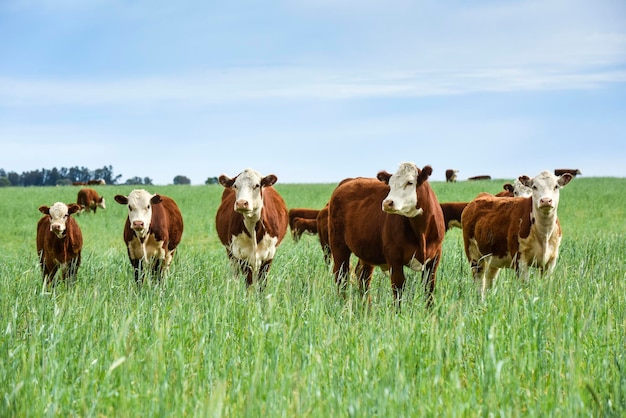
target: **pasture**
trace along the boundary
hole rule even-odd
[[[127,209],[113,201],[114,194],[131,192],[132,186],[95,186],[106,199],[107,209],[76,217],[84,236],[83,259],[74,287],[59,286],[49,293],[42,286],[34,241],[39,205],[75,201],[78,188],[0,188],[0,362],[0,416],[234,416],[238,417],[419,416],[625,416],[626,408],[626,179],[577,177],[561,191],[559,215],[564,233],[559,261],[553,276],[543,279],[532,273],[529,282],[521,283],[512,271],[502,271],[485,302],[480,301],[463,251],[461,230],[455,228],[446,234],[432,309],[426,309],[418,274],[409,272],[402,312],[395,312],[388,276],[376,268],[372,284],[372,306],[362,305],[356,286],[351,286],[346,299],[339,298],[330,269],[324,264],[317,236],[305,235],[297,244],[288,235],[279,247],[263,294],[245,287],[244,278],[233,279],[224,249],[215,233],[215,214],[223,188],[219,186],[155,186],[146,189],[175,198],[183,215],[186,228],[168,277],[159,285],[136,286],[121,235]],[[335,184],[281,184],[275,186],[290,207],[322,208]],[[478,182],[430,182],[440,202],[470,200],[481,191],[497,193],[509,179]]]

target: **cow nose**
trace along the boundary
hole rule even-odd
[[[540,206],[549,206],[551,207],[553,202],[551,198],[541,198],[540,201]]]
[[[52,224],[51,226],[51,230],[54,231],[60,231],[61,229],[61,225],[57,224]]]
[[[237,210],[244,210],[249,208],[249,203],[247,200],[241,199],[239,200],[237,200],[235,204]]]
[[[394,204],[393,200],[389,200],[387,199],[383,201],[383,210],[389,210],[393,209],[394,205]]]
[[[133,229],[143,229],[144,224],[143,221],[137,220],[135,221],[133,221],[132,225]]]

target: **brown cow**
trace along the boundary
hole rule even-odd
[[[92,179],[87,182],[88,185],[106,185],[106,181],[103,179]]]
[[[305,218],[296,217],[293,222],[293,228],[292,233],[296,234],[300,237],[304,232],[317,235],[318,230],[317,226],[317,222],[316,218],[311,219]]]
[[[81,262],[81,253],[83,241],[81,229],[78,224],[71,215],[80,210],[80,206],[74,203],[67,205],[61,202],[57,202],[50,207],[46,206],[39,207],[39,211],[44,215],[39,221],[37,227],[36,245],[42,272],[42,279],[47,285],[56,284],[54,277],[60,268],[62,276],[66,283],[71,285],[75,281],[77,272]]]
[[[441,208],[443,213],[445,228],[446,231],[454,227],[461,228],[461,219],[462,213],[466,206],[467,206],[468,202],[447,202],[445,203],[440,203]]]
[[[78,191],[77,198],[77,204],[81,205],[81,210],[79,214],[83,211],[91,212],[89,211],[93,209],[94,215],[98,207],[106,210],[105,198],[100,196],[97,191],[91,188],[84,188]]]
[[[287,232],[288,224],[288,212],[285,202],[278,192],[272,187],[278,179],[274,174],[263,176],[253,169],[247,169],[233,178],[223,175],[219,176],[219,181],[225,188],[216,217],[216,229],[221,242],[225,246],[228,257],[237,273],[245,273],[247,286],[252,285],[254,281],[258,280],[261,290],[265,286],[266,278],[277,249]]]
[[[471,181],[486,180],[490,180],[491,178],[491,176],[489,175],[480,175],[476,176],[473,176],[468,178],[467,180]]]
[[[318,236],[322,250],[325,263],[330,266],[331,259],[331,255],[329,239],[329,218],[328,220],[329,208],[327,203],[320,211],[316,219],[317,224]]]
[[[566,173],[568,173],[572,175],[573,177],[577,175],[582,175],[581,171],[578,169],[556,169],[555,168],[554,173],[556,176],[560,176]]]
[[[562,233],[557,214],[559,199],[559,189],[569,183],[572,177],[569,173],[556,177],[548,171],[544,171],[534,178],[520,175],[519,180],[534,191],[532,196],[524,198],[516,197],[497,197],[483,192],[467,205],[462,215],[462,224],[465,253],[470,263],[474,279],[479,287],[483,298],[501,268],[514,268],[521,279],[526,280],[529,276],[529,267],[535,267],[541,270],[542,275],[551,272],[556,265]]]
[[[175,201],[167,196],[156,194],[151,194],[145,190],[135,189],[127,196],[116,194],[115,199],[117,203],[128,206],[128,215],[124,224],[123,236],[129,259],[133,268],[135,281],[138,285],[142,283],[146,272],[152,271],[153,278],[159,281],[168,271],[177,247],[181,240],[183,232],[183,219],[180,211]]]
[[[446,177],[446,182],[456,182],[457,180],[457,174],[459,170],[447,169],[445,173]]]
[[[294,224],[296,218],[309,219],[315,219],[320,211],[316,209],[300,208],[293,208],[288,211],[289,222],[289,226],[292,234],[292,238],[297,242],[299,240],[303,233],[308,232],[313,234],[317,234],[317,229],[315,225],[315,230],[309,229],[306,227],[313,227],[314,225],[310,223],[301,222],[300,226],[305,228],[303,229],[296,228]]]
[[[412,163],[402,163],[396,173],[392,175],[383,170],[377,174],[378,179],[359,178],[340,184],[332,193],[329,204],[329,241],[334,264],[333,269],[339,290],[345,288],[351,253],[360,259],[355,271],[363,294],[368,291],[374,267],[379,266],[384,270],[390,270],[391,284],[396,302],[400,304],[405,278],[403,267],[407,266],[422,273],[426,291],[427,304],[431,305],[435,284],[436,271],[440,261],[445,228],[442,210],[427,180],[432,173],[432,167],[426,166],[421,170]]]

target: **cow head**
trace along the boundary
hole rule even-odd
[[[106,209],[105,199],[104,197],[100,197],[97,202],[97,206],[103,209]]]
[[[260,173],[252,169],[246,169],[234,178],[231,178],[225,175],[220,175],[219,180],[220,184],[227,188],[234,188],[236,196],[233,210],[248,217],[260,217],[261,210],[263,206],[263,188],[271,186],[277,181],[277,177],[272,174],[262,177]]]
[[[150,228],[152,217],[152,205],[161,203],[161,196],[157,194],[153,195],[144,190],[135,189],[127,196],[121,195],[117,195],[114,197],[115,201],[123,205],[127,205],[130,228],[134,231],[137,236],[142,238],[147,236]]]
[[[540,211],[544,213],[548,213],[557,210],[560,193],[560,188],[569,183],[573,177],[568,172],[558,177],[547,171],[544,171],[532,179],[525,175],[519,177],[520,183],[532,190],[533,211]]]
[[[50,207],[44,206],[39,207],[40,212],[50,217],[50,231],[54,233],[59,238],[64,238],[67,227],[66,223],[70,215],[79,211],[81,207],[74,203],[67,205],[61,202],[57,202]]]
[[[513,184],[512,187],[512,192],[514,197],[528,197],[532,196],[533,192],[532,188],[529,187],[524,184],[518,179],[516,179]]]
[[[397,214],[408,217],[414,217],[423,213],[423,209],[419,207],[418,200],[418,189],[428,178],[432,173],[432,167],[428,165],[421,170],[414,163],[401,163],[396,173],[392,175],[384,171],[378,173],[377,178],[390,186],[390,190],[387,196],[382,203],[382,210],[388,213]]]

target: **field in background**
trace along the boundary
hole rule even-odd
[[[425,310],[419,277],[411,272],[402,313],[393,311],[389,278],[377,268],[372,284],[372,306],[364,309],[354,288],[345,301],[338,297],[330,269],[324,264],[317,237],[306,236],[297,244],[288,236],[279,248],[264,294],[246,290],[242,280],[233,280],[224,251],[215,232],[214,221],[222,186],[159,186],[146,189],[176,198],[184,217],[185,231],[168,279],[160,286],[148,284],[137,290],[121,237],[126,208],[114,202],[113,195],[133,190],[128,186],[96,186],[107,201],[107,209],[77,217],[84,236],[83,262],[74,288],[59,287],[51,294],[42,289],[35,247],[35,234],[39,205],[75,201],[78,188],[0,188],[0,241],[0,416],[407,416],[583,416],[626,415],[626,179],[578,177],[562,189],[559,213],[564,232],[560,258],[554,276],[543,280],[534,274],[528,283],[520,283],[511,271],[503,271],[484,304],[479,301],[463,251],[461,230],[452,230],[446,235],[433,308]],[[335,184],[277,184],[289,207],[323,207]],[[432,184],[440,201],[468,201],[482,191],[499,192],[505,180]]]

